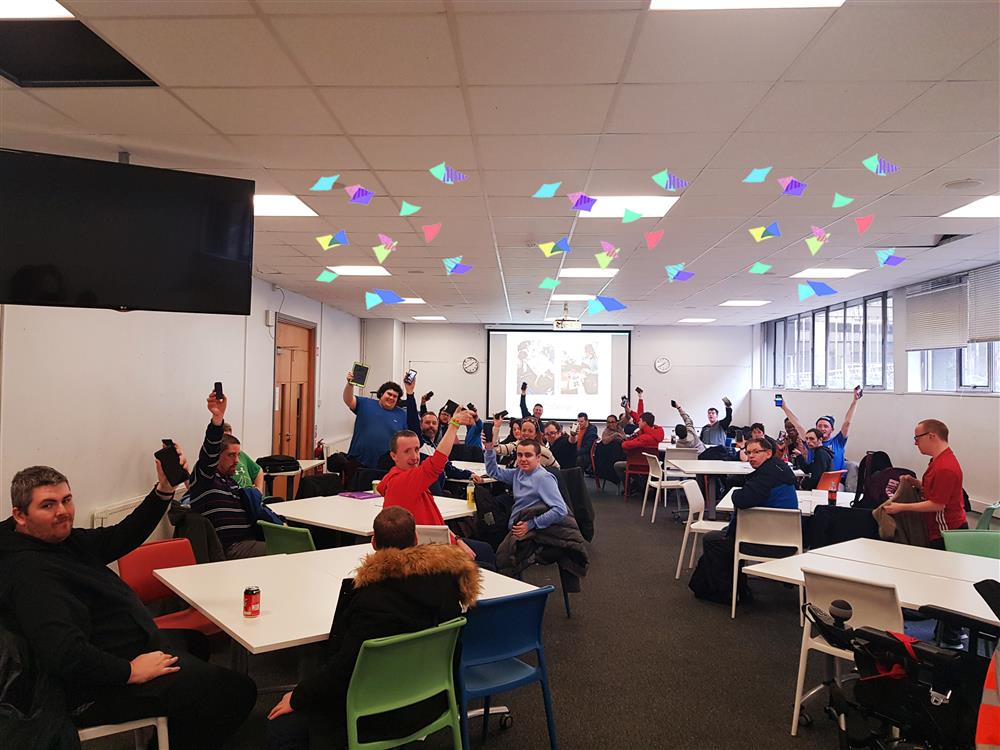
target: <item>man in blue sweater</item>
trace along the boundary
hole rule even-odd
[[[518,442],[516,450],[516,468],[508,469],[498,467],[496,455],[491,441],[485,444],[485,467],[489,477],[513,486],[514,503],[508,526],[515,538],[522,539],[531,531],[545,528],[560,521],[568,515],[568,510],[560,492],[556,477],[541,466],[541,444],[534,440],[523,440]],[[519,520],[526,510],[542,502],[548,509],[538,515],[527,520]]]

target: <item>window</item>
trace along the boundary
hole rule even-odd
[[[791,388],[799,388],[798,375],[796,364],[796,348],[797,318],[791,318],[786,320],[784,354],[785,352],[785,367],[784,369],[785,379],[784,386]]]
[[[775,321],[770,321],[764,325],[764,330],[763,343],[765,355],[763,358],[763,383],[775,384],[774,369],[774,360],[773,356],[774,348]]]
[[[863,353],[864,315],[862,303],[857,303],[847,307],[845,313],[845,388],[851,388],[863,382],[863,370],[864,366]]]
[[[956,391],[958,386],[957,369],[957,349],[941,349],[939,350],[928,350],[925,355],[925,370],[927,374],[926,387],[928,391]]]
[[[785,385],[784,353],[785,333],[785,320],[780,320],[775,322],[774,353],[774,377],[773,384],[779,386]]]
[[[894,350],[893,327],[893,300],[891,295],[887,295],[885,303],[886,313],[885,348],[885,360],[884,364],[885,374],[885,390],[894,390]]]
[[[992,391],[996,392],[1000,392],[1000,342],[993,342],[992,347],[993,351],[992,358],[993,363],[992,384]]]
[[[941,392],[974,391],[1000,393],[1000,341],[970,343],[960,348],[908,351],[908,388],[909,392],[930,391]]]
[[[865,367],[864,386],[883,386],[883,301],[881,296],[866,301],[865,308]]]
[[[989,345],[986,341],[979,343],[971,343],[959,350],[961,361],[961,387],[966,388],[989,388]]]
[[[811,387],[812,383],[812,317],[809,313],[799,316],[796,357],[799,388],[807,389]]]
[[[844,306],[839,306],[829,310],[829,327],[827,351],[827,367],[826,384],[828,388],[844,389],[844,335],[845,329]]]
[[[826,310],[821,310],[814,313],[813,320],[813,337],[814,341],[813,354],[813,385],[818,386],[826,386]]]

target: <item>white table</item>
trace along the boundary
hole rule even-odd
[[[658,450],[665,455],[666,459],[671,461],[678,460],[692,460],[696,459],[700,451],[694,448],[678,446],[670,443],[669,441],[659,443]]]
[[[800,490],[796,493],[798,498],[800,511],[803,516],[813,516],[814,508],[819,505],[826,505],[828,501],[826,491],[806,491]],[[733,493],[740,488],[732,488],[716,506],[716,510],[732,512],[734,508],[732,500]],[[839,491],[837,498],[837,507],[849,507],[855,496],[854,492]]]
[[[480,462],[462,461],[450,461],[451,465],[456,468],[469,471],[483,478],[483,483],[491,483],[497,481],[486,475],[485,463]],[[448,481],[467,483],[473,481],[470,479],[448,479]]]
[[[744,572],[750,575],[802,586],[804,582],[803,567],[832,575],[852,578],[895,586],[901,606],[913,609],[926,605],[932,605],[981,620],[994,625],[1000,624],[993,612],[975,589],[971,582],[825,555],[816,551],[781,559],[743,567]]]
[[[664,462],[664,468],[669,471],[672,467],[686,474],[695,475],[748,475],[754,471],[753,467],[746,462],[717,460],[708,460],[672,459],[668,456]],[[705,519],[715,520],[716,503],[715,492],[715,482],[706,479],[704,490],[705,504]],[[801,470],[793,469],[794,475],[798,477],[805,476]]]
[[[272,506],[275,511],[289,520],[313,526],[335,530],[362,536],[371,536],[373,532],[373,521],[383,506],[383,498],[359,499],[342,496],[322,496],[284,502]],[[445,521],[474,515],[475,511],[469,508],[464,500],[435,496],[434,499]]]
[[[1000,578],[1000,561],[978,556],[871,539],[862,538],[814,549],[817,554],[946,578],[974,583],[986,579]]]
[[[279,555],[155,570],[154,575],[173,591],[227,633],[249,653],[256,654],[324,641],[328,638],[343,578],[351,577],[364,556],[373,551],[369,544],[287,555]],[[481,569],[482,590],[480,599],[497,598],[536,589],[533,585]],[[251,584],[261,588],[261,615],[256,618],[244,618],[242,614],[243,589]]]
[[[299,469],[297,470],[282,472],[264,472],[265,481],[267,486],[267,495],[273,495],[273,479],[276,477],[296,477],[325,463],[324,459],[298,459]],[[286,500],[292,500],[294,484],[294,480],[287,482],[286,495]]]

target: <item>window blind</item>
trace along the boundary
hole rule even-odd
[[[907,310],[906,347],[907,351],[964,347],[969,339],[968,306],[968,294],[966,285],[962,284],[948,288],[912,295],[907,293],[906,306]]]
[[[968,342],[1000,341],[1000,263],[970,271],[968,277]]]

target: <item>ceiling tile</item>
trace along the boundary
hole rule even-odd
[[[580,12],[568,14],[557,13],[507,14],[461,14],[457,17],[459,37],[466,81],[470,85],[565,84],[613,83],[617,81],[632,31],[638,14],[633,12]]]
[[[819,132],[810,133],[796,132],[737,132],[718,152],[711,161],[711,167],[726,167],[750,169],[780,163],[794,169],[819,168],[860,138],[864,134],[855,132]]]
[[[396,196],[417,195],[449,197],[470,196],[480,196],[482,189],[478,172],[473,170],[466,171],[466,180],[450,185],[440,182],[429,173],[427,169],[413,171],[406,171],[384,170],[378,172],[380,181],[386,188],[389,193]]]
[[[142,133],[212,133],[213,129],[164,90],[153,88],[102,88],[98,89],[80,88],[35,89],[34,94],[46,103],[78,122],[85,132],[101,134]]]
[[[539,134],[543,133],[584,134],[601,132],[615,88],[613,85],[567,86],[477,86],[469,88],[470,106],[477,133],[486,134]]]
[[[461,92],[457,87],[394,87],[360,88],[347,87],[323,88],[319,90],[348,133],[359,135],[442,135],[449,134],[464,135],[470,132]]]
[[[427,15],[394,15],[387,13],[377,15],[337,15],[312,17],[274,16],[272,22],[276,33],[283,41],[314,84],[324,86],[338,85],[355,86],[403,85],[444,86],[457,85],[459,81],[446,19],[443,14]]]
[[[305,82],[263,23],[257,18],[238,18],[206,19],[98,20],[91,23],[95,31],[161,85],[172,86],[250,86],[301,85]]]
[[[229,139],[247,156],[253,158],[264,167],[280,169],[315,169],[321,174],[328,174],[344,169],[364,169],[365,165],[361,157],[344,137],[332,136],[299,136],[292,138],[277,136],[233,136]]]
[[[74,121],[44,102],[39,101],[23,91],[17,89],[4,79],[0,78],[0,122],[4,127],[23,126],[39,130],[74,129],[76,125]]]
[[[727,139],[727,135],[720,133],[679,133],[666,135],[606,135],[601,137],[594,165],[596,169],[649,169],[650,175],[668,166],[672,169],[699,169],[705,166]],[[654,184],[650,183],[653,189],[658,189]]]
[[[553,135],[529,136],[507,136],[491,135],[478,138],[483,169],[588,169],[598,140],[598,136],[578,135],[557,136]]]
[[[334,14],[370,14],[429,13],[443,13],[445,9],[444,0],[381,0],[373,4],[370,0],[338,0],[319,3],[315,0],[257,0],[257,4],[264,13],[271,15],[308,15],[312,16]]]
[[[59,0],[78,18],[134,17],[205,16],[213,16],[254,15],[254,9],[248,0],[215,0],[208,2],[201,0],[144,0],[140,2],[133,0]]]
[[[975,131],[988,131],[997,132],[1000,128],[1000,95],[996,82],[991,81],[973,82],[946,82],[937,84],[921,97],[879,126],[881,130],[962,132]]]
[[[743,82],[737,83],[717,83],[631,84],[622,86],[607,130],[611,133],[644,133],[734,131],[768,91],[768,84]]]
[[[375,170],[426,170],[442,161],[462,171],[475,169],[476,165],[471,138],[463,136],[364,136],[353,139],[356,145]],[[433,176],[428,173],[427,180],[435,180]]]
[[[875,132],[867,134],[850,146],[830,162],[830,167],[852,167],[861,164],[862,160],[876,153],[886,158],[894,164],[903,168],[916,167],[937,167],[978,148],[997,135],[993,132],[925,132],[921,133],[907,132]]]
[[[949,75],[946,80],[955,81],[987,80],[994,81],[1000,80],[1000,42],[995,42]]]
[[[228,88],[196,89],[176,88],[173,92],[221,133],[243,135],[310,135],[337,134],[341,132],[312,90],[303,88]]]

